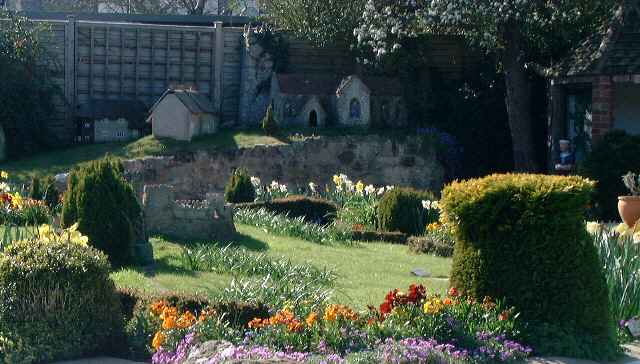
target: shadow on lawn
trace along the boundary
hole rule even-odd
[[[187,248],[192,248],[200,246],[208,246],[213,245],[221,247],[230,246],[237,248],[244,248],[253,251],[265,251],[269,249],[269,246],[264,242],[247,235],[240,233],[236,233],[236,237],[231,240],[227,241],[193,240],[182,239],[170,236],[162,235],[158,235],[157,238],[170,242],[172,242]]]

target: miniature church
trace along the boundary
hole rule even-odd
[[[274,116],[278,123],[287,127],[323,127],[329,125],[334,125],[340,127],[349,127],[390,126],[401,127],[406,125],[406,109],[402,100],[402,87],[396,79],[380,77],[362,77],[355,75],[350,75],[342,78],[321,74],[274,74],[271,83],[271,97],[274,108]]]

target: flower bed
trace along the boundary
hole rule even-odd
[[[379,308],[370,307],[366,312],[358,312],[346,305],[332,304],[314,308],[308,304],[286,305],[273,312],[268,318],[255,318],[245,327],[234,326],[213,310],[198,312],[180,311],[163,301],[157,302],[149,307],[152,324],[158,329],[151,343],[155,351],[153,364],[175,364],[184,362],[187,357],[198,355],[203,362],[216,363],[228,360],[286,360],[294,362],[317,362],[338,363],[362,360],[381,363],[472,362],[507,362],[525,359],[533,350],[518,342],[522,327],[515,312],[488,298],[479,303],[461,296],[452,288],[445,297],[435,294],[428,294],[422,285],[413,285],[405,292],[397,290],[390,291]]]
[[[37,225],[45,223],[49,221],[51,215],[51,211],[45,202],[24,197],[17,188],[8,182],[8,173],[0,171],[0,225],[10,225],[17,226],[29,224],[33,225]]]

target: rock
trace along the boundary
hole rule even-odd
[[[412,270],[412,274],[419,277],[431,277],[431,273],[423,269],[419,268]]]
[[[210,358],[214,357],[217,353],[229,348],[233,346],[231,343],[224,341],[209,341],[194,346],[190,351],[186,359],[183,364],[197,364],[206,363]]]
[[[59,173],[61,174],[56,174],[54,178],[55,180],[55,185],[57,190],[61,193],[62,193],[66,190],[67,186],[67,181],[69,174],[70,173]]]

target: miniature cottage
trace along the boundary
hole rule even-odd
[[[547,75],[550,79],[549,138],[550,156],[556,159],[559,152],[559,140],[568,139],[575,150],[575,156],[578,161],[589,151],[592,142],[596,142],[610,129],[622,129],[633,134],[640,134],[640,0],[625,0],[608,25],[582,43],[571,56],[552,69]]]
[[[182,141],[191,141],[194,137],[216,133],[219,125],[219,117],[214,111],[213,105],[207,98],[196,91],[192,90],[168,89],[153,106],[150,111],[150,116],[147,121],[152,124],[152,131],[153,135],[159,138],[170,138]]]
[[[273,74],[271,89],[271,97],[274,108],[274,118],[283,126],[298,126],[319,127],[326,126],[330,120],[332,125],[343,126],[362,126],[367,127],[372,125],[387,126],[404,126],[406,122],[406,113],[402,99],[402,88],[397,80],[383,77],[363,77],[352,75],[343,78],[338,76],[323,74]]]
[[[93,99],[89,103],[80,105],[76,117],[76,142],[85,143],[93,143],[118,142],[127,141],[139,138],[144,134],[145,128],[145,121],[147,113],[147,108],[142,102],[135,100],[127,100]]]

